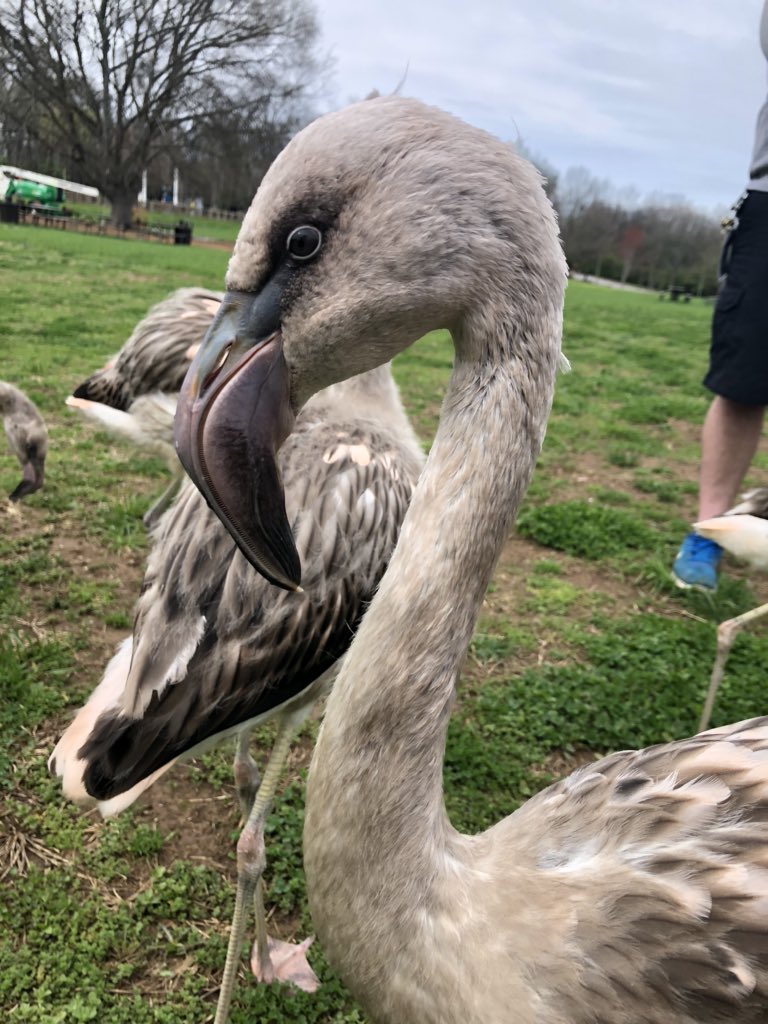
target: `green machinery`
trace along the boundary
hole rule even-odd
[[[28,204],[38,204],[48,210],[60,212],[64,201],[64,194],[62,189],[54,186],[13,176],[5,178],[5,190],[2,196],[4,201]]]

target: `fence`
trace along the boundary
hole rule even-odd
[[[183,204],[175,205],[171,203],[155,200],[150,200],[145,204],[141,204],[140,210],[156,213],[161,212],[170,212],[186,217],[192,217],[203,214],[205,217],[218,220],[241,221],[245,215],[245,211],[236,211],[214,207],[209,207],[200,212],[191,204]]]
[[[7,222],[54,228],[88,234],[158,241],[169,244],[191,244],[193,229],[190,223],[182,221],[175,225],[150,225],[138,219],[130,229],[120,228],[110,224],[106,218],[87,216],[74,216],[42,207],[32,207],[19,204],[2,204],[0,220]]]

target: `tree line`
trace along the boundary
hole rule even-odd
[[[562,175],[544,160],[529,153],[522,143],[514,146],[536,164],[545,178],[547,191],[558,212],[562,238],[571,271],[590,276],[603,277],[660,290],[676,287],[698,295],[716,294],[719,257],[724,238],[719,215],[698,210],[680,196],[652,195],[642,198],[634,187],[616,188],[608,180],[599,178],[583,167],[570,167]]]
[[[129,225],[144,170],[148,170],[151,196],[172,183],[174,167],[180,170],[186,198],[201,197],[206,206],[245,210],[268,165],[293,134],[314,115],[313,98],[328,71],[328,62],[318,55],[318,21],[310,0],[0,0],[0,160],[96,186],[110,203],[114,224]],[[632,189],[617,190],[582,167],[561,174],[517,145],[541,169],[559,216],[566,256],[573,271],[661,289],[678,286],[702,295],[715,292],[717,259],[722,240],[716,217],[697,211],[680,199],[652,197],[642,201]]]

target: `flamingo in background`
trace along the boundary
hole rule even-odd
[[[20,390],[8,382],[0,381],[0,412],[9,446],[21,465],[23,474],[22,479],[8,497],[13,503],[43,487],[45,462],[48,449],[48,433],[43,419],[33,402]]]
[[[172,435],[176,398],[191,360],[219,308],[222,294],[202,288],[183,288],[177,290],[151,308],[134,329],[120,351],[101,368],[76,387],[66,404],[113,433],[142,449],[163,458],[172,476],[170,485],[144,515],[144,522],[148,529],[153,527],[178,492],[184,474],[175,454]]]
[[[291,529],[306,569],[301,592],[278,591],[251,568],[200,493],[189,482],[156,527],[133,632],[108,665],[103,679],[57,744],[49,762],[67,797],[86,804],[97,802],[103,816],[118,813],[178,761],[233,736],[237,738],[235,777],[245,824],[238,843],[238,891],[232,931],[216,1017],[217,1024],[225,1023],[242,949],[246,909],[255,895],[257,939],[252,968],[261,980],[285,980],[311,991],[318,983],[305,957],[307,941],[296,946],[267,937],[260,878],[265,864],[263,826],[293,735],[330,683],[391,556],[409,500],[425,458],[407,418],[388,365],[326,389],[306,405],[281,456],[281,473],[291,517]],[[255,725],[275,717],[279,731],[260,786],[255,763],[248,753],[248,738]]]

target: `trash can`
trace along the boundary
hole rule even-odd
[[[187,245],[191,244],[192,232],[192,225],[186,222],[181,221],[175,226],[174,233],[174,245]]]
[[[0,222],[9,223],[19,223],[19,207],[17,204],[8,202],[2,202],[0,205]]]

